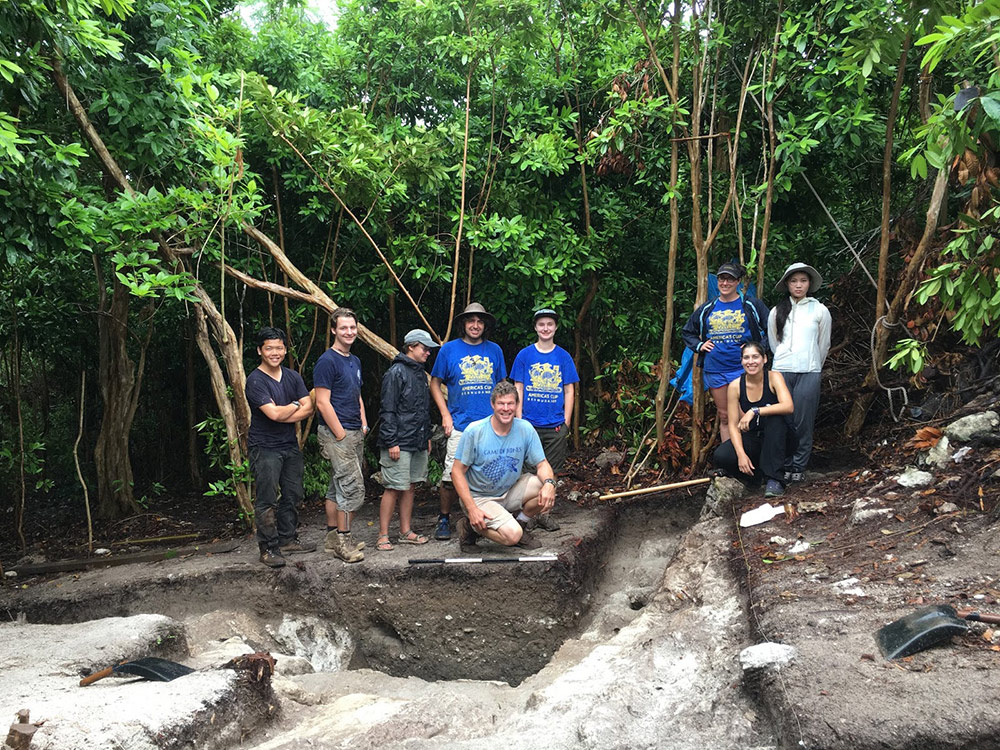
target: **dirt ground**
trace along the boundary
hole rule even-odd
[[[232,539],[241,543],[235,551],[208,555],[184,549],[178,559],[37,577],[6,578],[0,604],[11,620],[26,611],[29,622],[77,622],[105,615],[162,612],[194,626],[213,606],[226,615],[214,619],[260,646],[280,609],[341,620],[362,636],[347,672],[306,675],[284,686],[287,708],[276,733],[260,737],[262,748],[296,747],[296,736],[309,737],[313,747],[362,747],[372,730],[373,712],[389,711],[371,741],[382,746],[469,747],[485,739],[516,747],[1000,748],[1000,721],[991,707],[1000,688],[1000,629],[974,624],[965,636],[891,663],[879,651],[873,634],[882,626],[923,606],[937,603],[1000,613],[1000,430],[966,441],[940,439],[954,417],[928,425],[905,424],[855,453],[825,435],[818,445],[814,471],[785,495],[799,515],[740,529],[740,516],[764,502],[758,491],[737,498],[696,522],[703,494],[689,491],[611,506],[597,502],[593,493],[620,486],[621,474],[594,466],[592,454],[577,457],[560,489],[565,529],[541,539],[558,558],[514,606],[454,620],[458,613],[475,610],[482,587],[495,584],[517,591],[518,576],[495,568],[461,572],[428,567],[419,596],[406,590],[415,573],[406,560],[418,556],[459,556],[457,541],[374,553],[360,566],[346,566],[317,552],[275,574],[256,563],[253,542],[222,518],[189,527],[182,504],[130,521],[112,541],[191,533],[204,545]],[[794,660],[785,666],[740,672],[737,657],[744,646],[769,641],[794,647]],[[476,716],[521,715],[524,727],[465,728],[457,719],[465,709]],[[500,622],[511,634],[505,652],[483,656],[479,635]],[[437,508],[433,491],[419,493],[414,528],[429,534]],[[372,546],[376,535],[374,491],[357,526],[357,536]],[[33,549],[33,563],[75,550],[80,538],[70,533],[69,540]],[[323,537],[318,506],[304,511],[304,536],[315,542]],[[995,391],[964,407],[962,414],[998,409]],[[681,515],[640,515],[653,506],[693,502]],[[110,544],[112,557],[148,551],[154,544]],[[898,481],[908,466],[928,472],[914,487]],[[459,658],[428,658],[444,642]],[[334,725],[344,731],[335,742],[324,734]],[[227,636],[214,626],[204,637]]]

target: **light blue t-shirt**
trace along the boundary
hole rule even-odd
[[[455,429],[463,431],[474,421],[493,414],[490,398],[494,385],[508,376],[503,355],[499,345],[489,341],[482,341],[476,345],[469,345],[461,339],[455,339],[443,345],[435,361],[431,375],[441,379],[448,388],[448,409],[451,414]]]
[[[521,475],[524,462],[535,466],[546,458],[536,431],[526,420],[514,418],[509,434],[503,436],[497,435],[492,426],[490,417],[472,423],[464,430],[457,449],[455,458],[467,467],[466,476],[473,497],[496,497],[504,495],[516,482]]]
[[[557,346],[549,353],[542,353],[532,343],[517,354],[511,370],[511,379],[524,385],[524,396],[522,416],[535,427],[552,428],[564,424],[565,406],[564,385],[578,383],[579,379],[573,360],[566,350]]]

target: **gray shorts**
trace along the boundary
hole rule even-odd
[[[390,458],[388,449],[382,448],[380,452],[380,463],[383,486],[387,489],[402,491],[408,490],[415,484],[426,480],[428,464],[428,450],[416,451],[400,450],[399,459],[394,461]]]
[[[330,430],[324,425],[318,425],[318,438],[322,454],[331,463],[331,474],[326,499],[336,503],[339,511],[350,512],[358,510],[363,504],[365,497],[364,479],[362,470],[364,436],[362,430],[347,430],[343,440],[337,441]]]
[[[452,434],[448,436],[444,466],[442,476],[440,481],[450,483],[452,470],[459,442],[462,436],[462,431],[453,429]]]
[[[497,529],[509,522],[515,520],[513,515],[521,512],[525,501],[537,496],[540,492],[542,483],[534,474],[522,474],[512,487],[502,496],[487,496],[481,497],[473,496],[473,500],[479,508],[492,517],[486,523],[487,528]]]

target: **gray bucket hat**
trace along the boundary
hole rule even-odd
[[[412,329],[404,336],[403,346],[419,343],[429,348],[436,348],[441,345],[435,342],[428,332],[422,329]]]
[[[821,286],[823,282],[822,277],[818,271],[810,265],[801,262],[797,262],[788,266],[781,278],[774,287],[774,292],[782,291],[785,287],[788,278],[793,274],[797,272],[802,272],[808,275],[810,280],[809,294],[814,294]]]
[[[463,324],[463,320],[466,316],[477,315],[485,321],[487,329],[492,329],[495,324],[495,317],[486,311],[482,304],[477,302],[473,302],[466,307],[460,314],[455,317],[455,325],[461,327]]]

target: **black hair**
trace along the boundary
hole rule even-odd
[[[754,348],[765,358],[767,358],[767,353],[764,345],[761,341],[753,340],[742,343],[740,350],[742,354],[747,347]]]
[[[286,335],[284,331],[278,328],[269,326],[266,326],[261,328],[256,337],[257,347],[261,348],[267,340],[279,339],[287,347],[288,343]]]
[[[786,323],[791,311],[791,297],[786,293],[777,304],[774,309],[777,344],[782,341]]]

